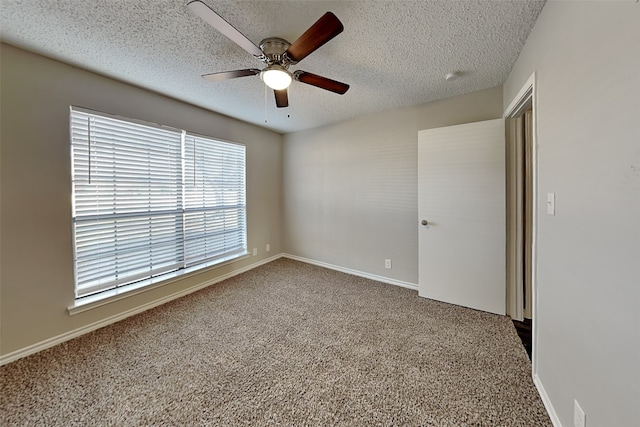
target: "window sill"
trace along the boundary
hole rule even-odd
[[[72,316],[120,300],[154,289],[161,287],[206,271],[215,268],[221,267],[250,257],[248,251],[240,254],[231,256],[231,257],[206,264],[191,267],[157,277],[145,280],[100,293],[75,300],[73,305],[67,308],[68,314]]]

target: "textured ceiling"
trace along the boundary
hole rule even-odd
[[[544,0],[376,1],[203,1],[255,43],[272,36],[282,37],[292,42],[327,11],[332,11],[344,23],[345,31],[290,69],[304,70],[350,84],[350,90],[342,96],[295,81],[289,88],[289,108],[276,110],[272,91],[265,97],[265,86],[257,75],[215,83],[201,79],[200,74],[247,68],[262,68],[263,64],[204,22],[185,7],[187,0],[1,0],[0,5],[0,36],[3,41],[230,116],[284,133],[311,128],[366,114],[419,104],[501,85],[506,79],[543,5]],[[444,75],[453,71],[463,75],[455,81],[445,82]]]

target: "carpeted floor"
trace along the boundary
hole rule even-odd
[[[286,259],[278,260],[190,295],[0,368],[0,424],[12,426],[327,426],[552,426],[532,382],[530,363],[510,319],[417,297],[417,292]]]

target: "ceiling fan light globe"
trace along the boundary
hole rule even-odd
[[[275,90],[282,90],[288,88],[292,81],[292,76],[287,70],[282,67],[274,65],[267,68],[260,73],[260,77],[266,85]]]

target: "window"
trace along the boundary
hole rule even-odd
[[[218,263],[246,254],[245,151],[244,145],[220,141],[179,130],[120,118],[71,107],[71,134],[73,201],[73,229],[76,299],[135,283],[141,286],[152,282],[154,278],[160,279]]]

